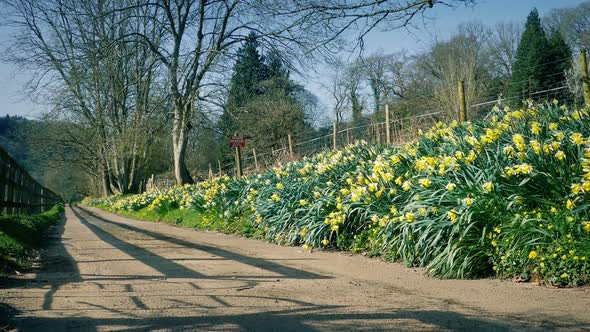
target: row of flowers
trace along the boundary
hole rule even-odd
[[[162,215],[176,209],[189,209],[212,215],[226,223],[246,222],[253,230],[252,235],[283,244],[321,248],[330,246],[380,256],[412,266],[424,266],[430,275],[446,278],[461,278],[491,275],[543,280],[558,285],[579,285],[590,281],[590,225],[588,213],[590,186],[590,128],[588,109],[575,110],[553,103],[515,111],[494,109],[491,117],[486,122],[438,124],[404,147],[372,146],[360,141],[336,152],[325,152],[314,157],[276,167],[263,173],[237,179],[224,176],[190,186],[176,187],[164,192],[154,191],[135,196],[88,199],[86,203],[117,211],[133,211],[148,210]]]

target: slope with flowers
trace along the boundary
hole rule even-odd
[[[588,213],[590,186],[590,134],[589,109],[572,110],[554,103],[515,111],[495,109],[489,121],[447,125],[440,123],[411,143],[398,148],[357,143],[336,152],[328,152],[275,168],[264,173],[237,179],[224,176],[190,186],[176,187],[164,192],[154,191],[135,196],[88,199],[84,203],[121,213],[150,219],[163,218],[201,228],[228,230],[286,245],[303,245],[305,249],[333,247],[376,255],[412,266],[423,266],[430,275],[445,278],[467,278],[492,275],[545,281],[557,285],[580,285],[590,282],[590,226]]]

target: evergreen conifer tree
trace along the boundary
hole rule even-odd
[[[243,46],[238,51],[236,64],[234,65],[233,74],[229,86],[228,98],[219,124],[222,131],[226,136],[240,130],[238,120],[243,108],[253,97],[259,95],[263,92],[260,83],[268,78],[268,72],[264,61],[264,57],[258,52],[259,44],[255,33],[251,32],[246,39]]]
[[[560,31],[556,29],[552,29],[548,42],[551,57],[549,67],[551,72],[550,83],[553,88],[563,86],[566,79],[566,71],[570,69],[572,64],[572,52],[562,35]],[[555,93],[555,97],[559,100],[565,101],[565,99],[569,97],[566,89],[560,90]]]
[[[552,53],[549,49],[549,44],[540,20],[539,13],[535,7],[530,13],[527,18],[524,31],[519,44],[514,65],[512,79],[510,85],[510,95],[527,98],[528,94],[537,91],[543,90],[552,84],[551,77],[547,77],[551,74],[551,67]]]

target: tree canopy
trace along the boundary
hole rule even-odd
[[[530,13],[527,18],[524,31],[517,49],[516,55],[510,87],[510,94],[513,96],[522,96],[524,99],[528,95],[534,92],[556,88],[559,83],[564,81],[565,77],[565,72],[571,65],[571,51],[558,30],[552,30],[548,39],[537,10],[535,7]]]

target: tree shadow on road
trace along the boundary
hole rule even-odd
[[[49,288],[45,293],[43,297],[42,310],[52,310],[53,297],[56,291],[63,285],[82,281],[79,270],[75,261],[68,252],[63,242],[63,236],[65,229],[66,218],[64,214],[58,224],[50,228],[49,232],[44,238],[44,242],[40,257],[41,266],[34,279],[7,277],[1,278],[0,283],[0,289],[19,288],[40,288],[45,289]],[[4,331],[1,322],[9,322],[12,318],[18,314],[18,310],[6,304],[2,304],[0,311],[0,331]]]
[[[249,277],[268,278],[319,279],[331,278],[307,271],[294,268],[268,260],[244,255],[224,249],[203,244],[190,242],[163,234],[121,223],[111,221],[79,206],[72,210],[78,219],[100,239],[134,258],[158,271],[168,278],[187,278],[216,279],[218,276],[208,276],[188,268],[171,260],[158,255],[144,248],[125,241],[104,230],[82,215],[78,210],[82,211],[93,219],[105,224],[114,226],[158,240],[185,248],[195,249],[213,255],[238,262],[271,272],[270,276],[251,276]],[[241,276],[231,276],[231,278],[238,278]],[[220,278],[227,278],[227,275]]]
[[[556,324],[538,317],[542,323],[536,322],[530,323],[527,319],[507,321],[496,317],[484,319],[450,311],[403,310],[386,312],[382,311],[359,313],[349,312],[355,308],[336,306],[328,306],[315,305],[307,307],[283,310],[263,311],[248,314],[222,315],[211,314],[174,317],[130,317],[99,319],[84,317],[44,318],[32,318],[27,321],[25,326],[47,326],[47,331],[55,330],[51,327],[67,327],[76,326],[91,330],[108,329],[114,327],[128,331],[181,330],[194,330],[279,331],[376,331],[450,330],[455,331],[543,331],[559,329],[570,329],[583,330],[590,327],[574,324]]]

